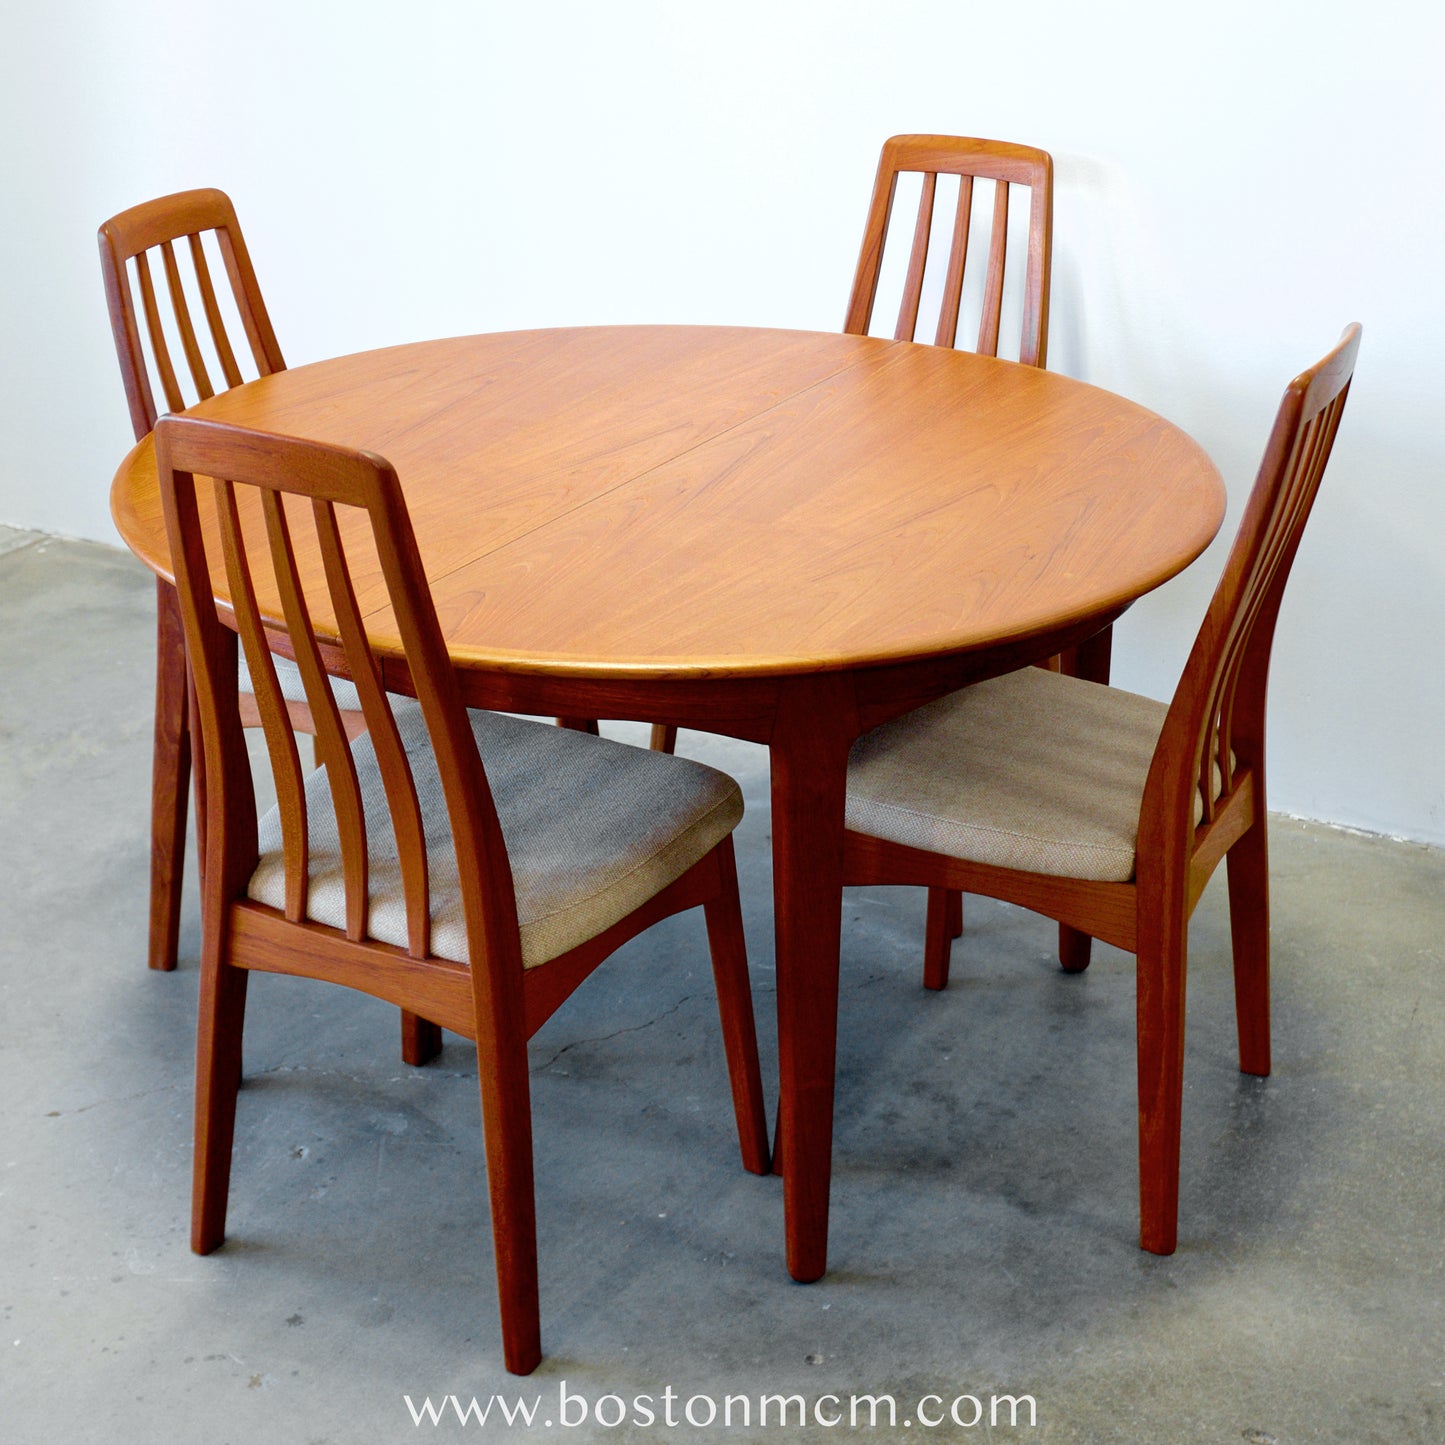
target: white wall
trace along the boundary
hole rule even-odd
[[[1236,503],[1249,482],[1283,383],[1357,318],[1366,332],[1351,405],[1281,622],[1272,695],[1273,804],[1290,812],[1445,843],[1445,673],[1438,633],[1445,610],[1445,453],[1437,411],[1445,386],[1441,272],[1444,31],[1437,6],[1406,25],[1393,5],[1227,0],[1187,9],[1145,0],[1043,0],[1012,6],[944,0],[517,3],[257,0],[243,7],[147,0],[15,0],[5,14],[8,72],[0,101],[3,178],[0,522],[112,541],[105,492],[130,435],[104,314],[93,236],[100,219],[140,199],[196,184],[220,184],[236,200],[290,364],[393,341],[480,330],[611,321],[734,322],[827,329],[839,327],[878,144],[907,129],[998,136],[1046,146],[1059,163],[1051,365],[1137,398],[1193,432],[1222,466]],[[1118,629],[1116,680],[1167,696],[1222,557],[1219,545],[1189,574],[1138,606]]]

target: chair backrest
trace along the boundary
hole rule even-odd
[[[98,240],[110,318],[136,439],[151,431],[161,410],[176,411],[245,381],[213,279],[204,238],[210,234],[230,284],[230,298],[246,338],[257,376],[286,369],[231,201],[221,190],[200,188],[159,198],[128,209],[101,224]],[[151,264],[156,255],[165,277],[166,306],[162,303]],[[178,345],[189,377],[190,397],[172,356]],[[158,406],[147,348],[165,405]]]
[[[1023,287],[1020,362],[1043,367],[1046,363],[1051,262],[1053,183],[1052,161],[1048,153],[1033,147],[989,140],[926,135],[906,135],[890,138],[883,146],[844,329],[845,333],[866,335],[872,315],[900,172],[922,173],[920,200],[894,338],[915,341],[931,245],[938,176],[960,177],[934,342],[941,346],[955,346],[972,229],[976,179],[993,182],[993,202],[975,351],[998,356],[1008,254],[1010,190],[1025,187],[1030,197],[1027,256]]]
[[[1327,464],[1349,391],[1361,333],[1359,324],[1350,324],[1333,350],[1288,384],[1237,535],[1169,709],[1149,777],[1141,815],[1192,820],[1197,806],[1202,806],[1201,828],[1210,825],[1246,776],[1262,780],[1268,667],[1275,627],[1288,576]],[[1145,866],[1144,838],[1141,829],[1140,867]]]
[[[373,454],[183,417],[162,417],[155,428],[159,483],[196,694],[208,789],[207,882],[227,902],[242,896],[257,861],[257,830],[252,782],[237,703],[236,630],[244,647],[270,756],[281,816],[287,919],[305,919],[309,878],[304,776],[265,633],[285,631],[295,652],[335,808],[345,890],[346,936],[365,939],[369,898],[367,827],[357,773],[323,663],[323,648],[350,671],[380,768],[402,872],[409,954],[420,959],[430,954],[429,888],[422,808],[377,659],[367,639],[352,573],[380,574],[403,641],[404,659],[430,735],[455,842],[474,989],[520,989],[521,959],[511,874],[492,798],[433,607],[399,482],[390,464]],[[233,614],[215,602],[212,574],[225,577]]]

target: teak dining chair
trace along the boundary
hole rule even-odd
[[[500,714],[465,711],[437,621],[396,473],[378,456],[176,416],[156,424],[159,479],[197,705],[209,801],[197,1070],[192,1248],[204,1255],[223,1242],[248,972],[290,973],[340,983],[417,1012],[476,1041],[506,1368],[527,1374],[541,1359],[527,1040],[607,955],[663,916],[704,906],[743,1162],[755,1174],[769,1168],[761,1085],[731,838],[743,804],[734,780],[702,765]],[[220,616],[210,579],[225,572],[277,783],[278,806],[258,823],[238,704],[237,637]],[[323,767],[304,777],[267,643],[283,619],[316,722]],[[407,680],[418,701],[392,697],[364,630],[352,568],[382,577],[405,656],[385,658],[387,681]],[[349,742],[326,678],[323,654],[354,677],[368,731]],[[303,581],[296,556],[320,557],[326,583]],[[213,510],[221,541],[208,547],[201,516]]]
[[[1046,365],[1052,245],[1053,167],[1049,153],[1031,146],[981,139],[931,135],[899,135],[885,142],[881,153],[843,332],[865,336],[871,323],[900,174],[921,173],[921,188],[894,339],[919,341],[920,307],[930,263],[941,259],[933,243],[935,201],[940,174],[959,178],[933,345],[956,347],[971,246],[976,180],[992,182],[993,196],[974,351],[998,357],[1006,280],[1010,258],[1008,240],[1011,197],[1022,188],[1030,207],[1022,289],[1022,318],[1017,360],[1040,368]]]
[[[1361,328],[1350,325],[1333,351],[1289,383],[1235,542],[1170,705],[1064,675],[1031,668],[964,689],[867,734],[853,747],[848,782],[845,882],[920,885],[991,895],[1048,915],[1137,955],[1137,1025],[1141,1246],[1166,1255],[1176,1249],[1188,920],[1214,868],[1227,856],[1240,1067],[1247,1074],[1270,1073],[1268,864],[1265,777],[1265,703],[1270,650],[1286,581],[1336,435],[1356,360]],[[948,930],[933,927],[928,937],[925,984],[939,990],[948,982]]]
[[[150,433],[162,409],[173,413],[246,380],[225,311],[244,335],[253,375],[266,376],[286,368],[232,203],[217,189],[196,189],[148,201],[115,215],[99,227],[98,240],[110,321],[136,441]],[[148,956],[151,969],[170,970],[176,966],[191,754],[180,623],[172,586],[157,579],[157,679],[153,753],[151,892]],[[295,665],[280,657],[277,662],[294,728],[315,732]],[[335,683],[347,729],[354,734],[364,726],[355,696],[347,682]],[[229,287],[219,291],[211,267],[219,258]],[[245,683],[247,725],[260,725]],[[407,1056],[422,1060],[411,1045]],[[159,265],[164,287],[152,269]],[[213,238],[208,261],[206,236]]]

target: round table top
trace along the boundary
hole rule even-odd
[[[1218,470],[1189,436],[1151,412],[1105,391],[1046,371],[947,349],[854,336],[739,328],[634,326],[504,333],[416,343],[303,366],[252,382],[198,404],[189,414],[372,450],[397,468],[449,651],[459,666],[619,679],[765,676],[839,670],[987,649],[1113,613],[1183,569],[1215,536],[1226,502]],[[150,437],[130,452],[112,487],[112,514],[125,541],[160,575],[171,576]],[[378,571],[353,556],[356,585],[373,645],[382,653],[401,650]]]

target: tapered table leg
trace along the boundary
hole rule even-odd
[[[788,1271],[799,1283],[818,1279],[826,1270],[838,994],[844,806],[848,749],[857,729],[849,680],[826,677],[792,680],[782,687],[771,745],[771,775],[780,1082],[779,1109]]]

